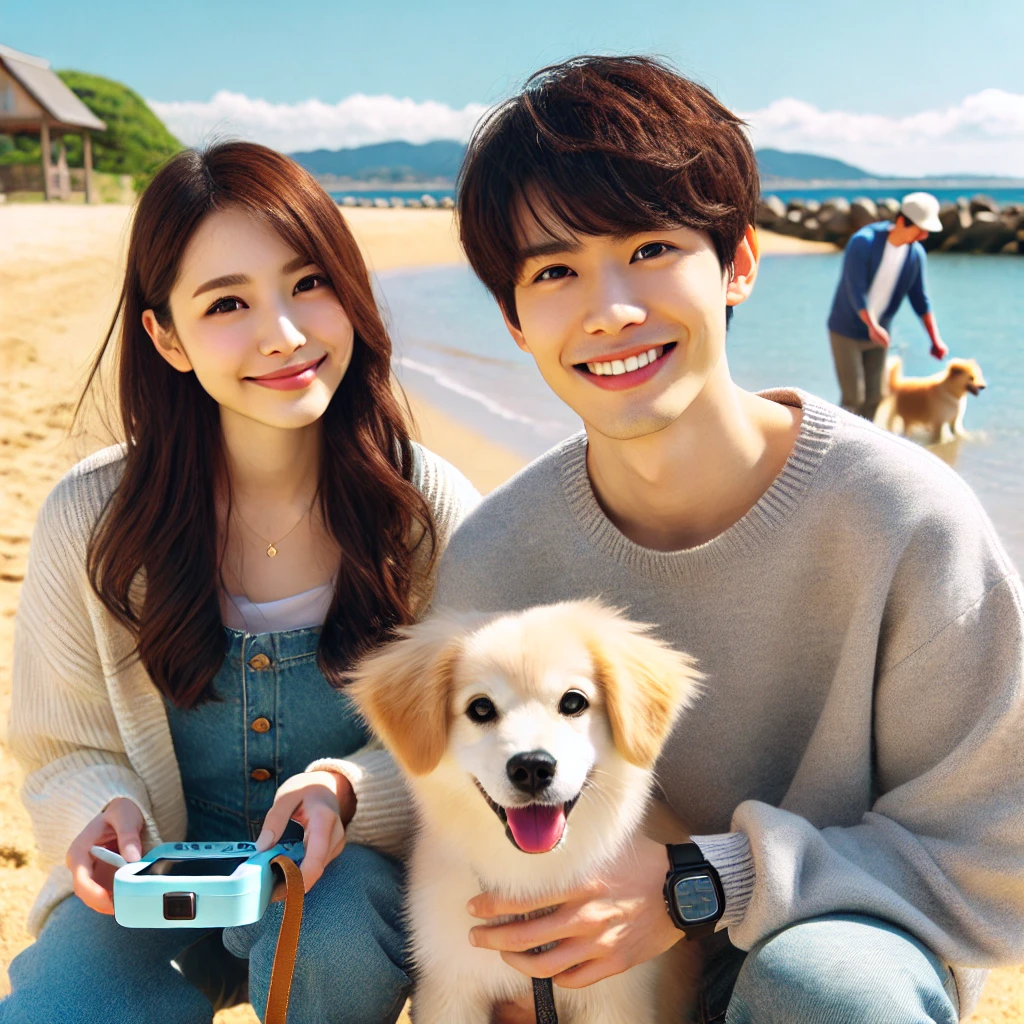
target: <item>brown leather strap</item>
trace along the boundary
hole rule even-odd
[[[286,1024],[288,1006],[302,918],[304,898],[303,880],[298,867],[289,856],[279,855],[270,862],[284,874],[284,908],[272,970],[268,997],[264,1020],[266,1024]]]

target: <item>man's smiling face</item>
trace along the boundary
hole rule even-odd
[[[582,418],[587,427],[615,440],[627,440],[660,431],[678,419],[696,398],[723,357],[726,331],[725,308],[747,298],[756,272],[756,242],[751,231],[739,249],[752,244],[750,266],[741,266],[747,254],[737,252],[736,277],[723,270],[708,235],[687,227],[656,229],[626,236],[574,235],[563,227],[550,228],[529,215],[521,220],[523,264],[514,292],[519,327],[505,320],[518,345],[534,357],[541,373],[554,392]]]

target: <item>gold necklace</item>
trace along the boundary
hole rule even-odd
[[[249,524],[240,514],[236,509],[234,513],[238,520],[256,536],[261,540],[267,543],[266,554],[268,558],[274,558],[278,553],[278,549],[276,545],[281,543],[285,539],[296,529],[309,513],[312,506],[312,501],[295,524],[283,535],[275,542],[264,537]]]

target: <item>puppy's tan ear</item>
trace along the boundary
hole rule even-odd
[[[652,768],[680,713],[699,694],[702,677],[693,658],[648,635],[652,627],[627,620],[603,607],[604,617],[593,634],[590,646],[596,682],[602,692],[616,748],[628,762],[644,768]]]
[[[351,681],[346,688],[364,719],[409,774],[422,775],[431,772],[442,758],[447,742],[454,669],[462,649],[463,624],[451,617],[436,616],[401,631],[401,638],[359,661],[348,674]]]

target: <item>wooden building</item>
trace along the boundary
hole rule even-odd
[[[86,202],[92,202],[96,199],[92,170],[91,131],[103,131],[107,128],[60,79],[45,60],[0,45],[0,133],[30,133],[40,135],[44,194],[47,200],[68,196],[69,182],[63,150],[56,165],[52,158],[52,142],[66,134],[78,134],[82,136]]]

